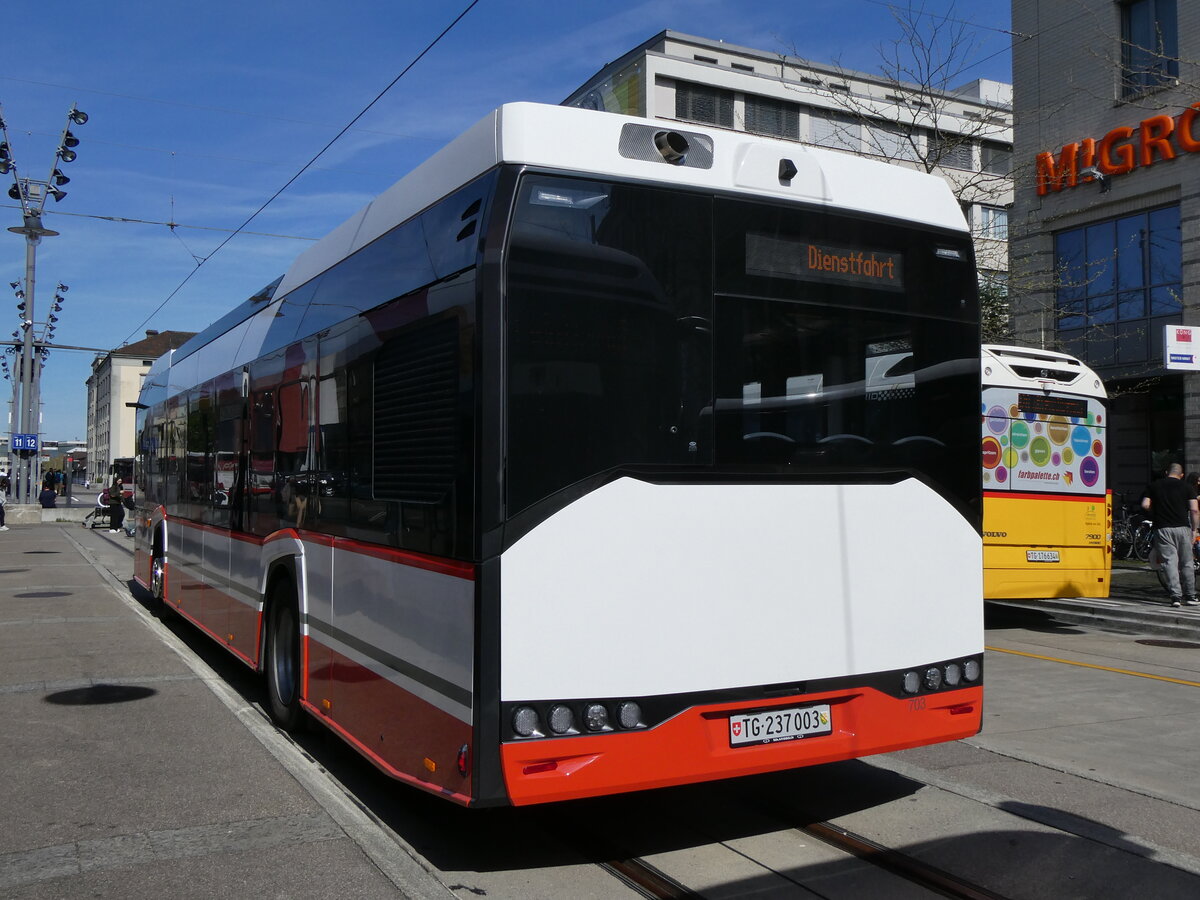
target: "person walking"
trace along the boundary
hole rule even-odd
[[[5,522],[5,509],[10,486],[8,477],[2,476],[0,479],[0,532],[8,531],[9,529]]]
[[[125,511],[123,503],[124,499],[124,493],[122,481],[119,476],[114,478],[112,485],[105,492],[105,497],[109,510],[109,533],[116,533],[121,530]]]
[[[1169,595],[1169,603],[1173,607],[1200,605],[1195,589],[1195,572],[1192,562],[1192,544],[1200,528],[1200,511],[1196,489],[1184,480],[1184,470],[1180,464],[1172,463],[1166,476],[1151,483],[1142,501],[1143,510],[1149,511],[1154,531],[1154,547],[1157,553],[1159,570]]]

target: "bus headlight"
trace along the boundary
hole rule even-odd
[[[539,734],[539,719],[536,710],[528,706],[523,706],[516,709],[513,714],[512,724],[513,730],[519,737],[532,737]]]
[[[964,676],[969,683],[978,680],[981,671],[979,661],[974,659],[969,659],[964,662]]]
[[[574,717],[570,708],[565,705],[559,704],[552,707],[549,713],[549,726],[551,731],[555,734],[561,735],[566,734],[574,730]]]
[[[954,663],[950,663],[945,668],[945,682],[948,687],[955,687],[960,683],[962,676],[961,670],[958,664]]]
[[[598,732],[610,729],[608,712],[605,706],[599,703],[590,703],[585,707],[584,716],[585,727],[591,732]]]
[[[619,704],[617,711],[617,719],[618,723],[622,729],[632,729],[638,727],[641,723],[641,708],[636,702],[630,701],[626,701]]]

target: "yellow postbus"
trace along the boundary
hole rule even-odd
[[[1086,364],[1067,354],[1028,348],[986,345],[982,349],[981,431],[984,547],[984,597],[990,599],[1069,597],[1108,597],[1111,560],[1111,498],[1106,488],[1107,395],[1101,380]]]

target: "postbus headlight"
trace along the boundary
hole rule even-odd
[[[980,664],[978,660],[973,659],[969,659],[964,662],[964,676],[969,683],[978,680],[980,673]]]
[[[921,682],[921,677],[915,670],[905,673],[903,681],[903,688],[905,693],[914,694],[920,690]]]

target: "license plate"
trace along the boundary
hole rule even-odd
[[[1056,563],[1060,561],[1059,551],[1053,550],[1026,550],[1027,562],[1052,562]]]
[[[779,709],[768,711],[733,715],[729,721],[731,747],[787,741],[818,735],[830,734],[833,730],[829,703],[810,706]]]

